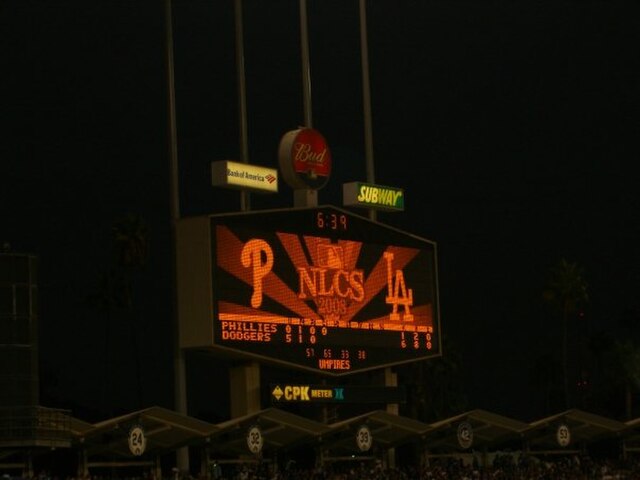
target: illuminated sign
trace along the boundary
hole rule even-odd
[[[248,448],[250,452],[257,455],[262,451],[264,444],[264,438],[261,430],[259,426],[255,425],[249,428],[246,439]]]
[[[310,128],[301,128],[286,133],[281,139],[278,154],[280,167],[285,180],[293,189],[307,189],[318,190],[326,184],[330,175],[332,164],[331,152],[324,138],[320,132]]]
[[[361,452],[365,452],[370,450],[372,446],[373,442],[373,437],[371,431],[367,425],[361,425],[356,433],[356,444],[358,448]]]
[[[338,386],[303,384],[278,384],[270,386],[270,394],[273,403],[307,402],[314,403],[404,403],[406,399],[405,389],[397,387],[357,386]]]
[[[404,210],[404,192],[402,189],[371,184],[359,182],[343,183],[343,204],[346,206],[354,206],[394,211],[400,211]]]
[[[180,343],[183,348],[210,348],[333,375],[340,375],[423,359],[441,355],[435,243],[334,207],[328,206],[208,216],[181,220],[178,225],[178,301],[181,321]]]
[[[276,193],[278,190],[278,173],[276,169],[269,168],[238,162],[225,160],[223,161],[216,161],[211,163],[212,179],[212,185],[217,186],[238,189],[243,189],[261,192]]]
[[[569,428],[566,424],[562,424],[558,426],[556,433],[556,437],[558,445],[562,447],[566,447],[570,444],[571,440],[571,433]]]
[[[139,456],[143,455],[146,449],[147,442],[144,429],[141,425],[133,425],[129,431],[128,440],[128,444],[130,452],[135,456]]]
[[[471,424],[467,422],[463,422],[458,425],[457,432],[457,439],[460,446],[464,449],[468,449],[472,446],[473,442],[473,428]]]

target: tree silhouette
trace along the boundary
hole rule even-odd
[[[570,402],[568,364],[568,325],[570,318],[578,312],[580,307],[588,302],[587,284],[585,280],[583,268],[576,263],[572,263],[563,258],[556,265],[551,268],[549,280],[543,293],[543,298],[554,307],[560,316],[562,331],[562,343],[561,347],[562,357],[562,366],[563,388],[565,408],[569,408]]]
[[[424,421],[435,421],[461,412],[468,407],[464,384],[461,376],[462,368],[462,361],[456,348],[444,335],[443,340],[443,356],[416,362],[407,365],[401,372],[403,377],[402,384],[407,386],[407,406],[409,410],[409,416]]]
[[[534,361],[530,371],[530,380],[538,393],[540,394],[542,403],[542,410],[539,414],[549,414],[557,409],[557,398],[562,395],[558,388],[561,383],[559,364],[558,359],[549,354],[540,354]]]
[[[129,323],[135,364],[138,403],[141,407],[142,397],[142,391],[141,370],[137,327],[140,322],[133,310],[133,287],[135,274],[146,266],[149,246],[148,227],[140,215],[129,213],[116,220],[112,228],[112,239],[114,250],[114,258],[120,287],[119,292],[121,305],[132,317]]]
[[[125,275],[125,286],[127,289],[123,299],[127,308],[131,308],[133,299],[132,294],[133,276],[135,272],[144,268],[147,262],[148,250],[148,228],[140,215],[130,213],[116,220],[112,228],[112,238],[114,249],[115,263]]]
[[[107,401],[108,393],[112,387],[111,347],[113,315],[117,310],[123,306],[123,292],[124,290],[121,279],[114,268],[110,266],[100,273],[97,285],[87,298],[88,304],[97,309],[104,317],[104,332],[103,336],[104,344],[103,358],[104,368],[104,373],[102,379],[102,398],[105,403],[105,407],[108,411],[110,407]]]
[[[621,313],[615,322],[610,322],[606,331],[599,332],[593,336],[590,347],[593,357],[597,363],[599,376],[597,394],[602,405],[602,410],[613,416],[624,416],[627,420],[634,417],[634,408],[633,395],[640,390],[640,316],[636,310],[628,309]],[[617,331],[613,329],[611,323],[615,323],[621,328]],[[619,402],[622,397],[623,402]]]

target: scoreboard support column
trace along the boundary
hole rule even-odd
[[[257,362],[246,362],[232,367],[230,373],[230,410],[231,418],[236,418],[253,413],[257,412],[261,409],[260,392],[260,364]]]
[[[385,387],[398,387],[397,374],[391,367],[386,367],[383,371],[384,380],[383,383]],[[386,462],[389,468],[395,468],[395,448],[389,448],[386,453]],[[392,414],[399,415],[399,404],[395,403],[391,404],[391,403],[386,405],[387,412]]]
[[[398,385],[397,377],[397,373],[393,371],[392,367],[386,367],[384,370],[384,383],[383,381],[385,387],[397,387]],[[397,415],[399,414],[399,404],[395,403],[387,404],[386,410],[389,413]]]
[[[317,190],[305,189],[295,189],[294,192],[294,207],[298,208],[307,207],[316,207],[318,204]]]

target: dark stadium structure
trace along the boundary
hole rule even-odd
[[[345,420],[323,423],[279,408],[271,407],[215,424],[155,406],[95,423],[89,423],[74,417],[71,411],[39,406],[37,325],[38,317],[37,258],[31,254],[0,253],[0,469],[1,473],[31,478],[41,470],[45,458],[47,466],[57,465],[60,471],[52,473],[84,477],[91,474],[125,470],[137,477],[149,472],[159,479],[173,471],[176,451],[187,446],[193,458],[199,460],[194,468],[201,478],[213,478],[216,465],[261,464],[279,465],[288,458],[308,458],[311,464],[323,466],[346,461],[374,462],[383,464],[388,450],[409,446],[420,453],[420,461],[424,464],[439,458],[473,458],[481,464],[487,464],[496,451],[524,452],[529,455],[583,455],[596,443],[613,442],[624,456],[640,450],[640,419],[623,422],[579,410],[569,410],[528,423],[483,410],[473,410],[429,424],[382,410],[374,410]],[[365,451],[356,443],[356,435],[364,426],[370,437],[372,447]],[[261,436],[259,450],[252,452],[247,437],[252,429],[258,429]],[[143,440],[132,435],[133,430],[144,436]]]

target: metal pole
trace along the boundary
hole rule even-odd
[[[309,52],[308,25],[306,0],[300,0],[299,4],[300,12],[301,49],[302,59],[303,100],[304,110],[304,125],[309,128],[313,128],[312,121],[311,81]]]
[[[361,60],[362,78],[363,100],[364,122],[365,148],[367,182],[371,183],[375,183],[373,144],[371,103],[369,72],[368,45],[367,23],[366,14],[366,0],[359,0],[360,33],[361,47]],[[376,220],[376,211],[370,208],[368,217],[372,220]]]
[[[172,0],[165,0],[165,45],[167,92],[169,150],[170,204],[172,242],[172,273],[171,277],[173,284],[172,309],[174,328],[174,395],[175,409],[179,414],[187,415],[187,395],[184,353],[180,347],[180,330],[177,303],[176,251],[177,247],[176,231],[177,223],[180,218],[178,159],[176,109],[175,100],[175,86],[173,46],[172,11]],[[176,459],[177,467],[182,471],[189,471],[189,453],[187,447],[181,447],[176,453]]]
[[[300,0],[299,4],[300,14],[300,37],[302,61],[303,100],[304,112],[304,127],[313,128],[312,119],[311,77],[310,67],[308,31],[307,7],[306,0]],[[310,189],[299,189],[294,191],[294,207],[312,207],[317,206],[317,191]]]
[[[246,88],[244,57],[244,44],[243,23],[242,0],[234,0],[235,12],[236,65],[237,75],[238,105],[240,140],[240,158],[242,162],[249,163],[248,142]],[[241,194],[241,210],[245,211],[250,209],[250,193],[242,189]]]

